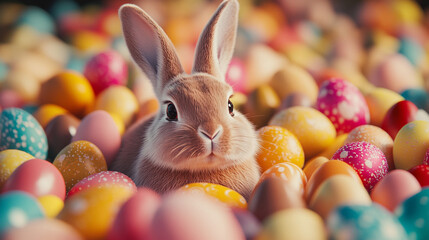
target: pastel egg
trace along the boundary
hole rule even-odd
[[[86,64],[83,73],[90,83],[96,95],[97,95],[105,89],[110,86],[117,85],[126,85],[127,80],[128,76],[128,68],[126,63],[122,56],[115,51],[111,50],[95,54]]]
[[[121,143],[121,136],[118,128],[115,122],[111,116],[106,111],[100,110],[92,112],[83,118],[77,129],[75,134],[72,139],[72,143],[74,141],[84,140],[90,142],[94,144],[99,148],[103,155],[106,160],[107,166],[112,162],[116,155],[119,150]]]
[[[372,144],[365,142],[353,142],[345,145],[338,150],[334,155],[332,159],[335,159],[346,162],[348,164],[357,172],[360,177],[365,188],[369,191],[374,187],[376,183],[382,179],[388,172],[388,164],[386,159],[382,151],[377,147]]]
[[[318,96],[316,106],[317,109],[328,117],[334,125],[338,134],[347,133],[351,131],[354,128],[361,125],[368,124],[370,119],[369,110],[362,93],[352,84],[342,79],[332,79],[327,81],[326,81],[321,85]]]
[[[245,85],[246,83],[247,78],[247,74],[244,63],[241,59],[236,57],[237,58],[232,58],[228,67],[227,72],[225,77],[225,81],[233,87],[234,92],[246,93]]]
[[[64,206],[64,201],[58,197],[54,195],[46,195],[37,198],[38,201],[42,207],[46,216],[51,218],[55,218],[63,208]]]
[[[77,50],[91,54],[92,53],[104,51],[110,48],[110,38],[104,34],[91,30],[81,29],[77,29],[73,34],[71,38],[71,43]],[[63,21],[68,21],[70,25],[75,24],[72,22],[82,22],[81,18],[83,17],[79,15],[70,15]]]
[[[258,234],[261,229],[261,222],[249,211],[244,209],[240,209],[234,208],[232,210],[235,217],[239,223],[244,234],[246,239],[254,239],[254,237]]]
[[[407,237],[404,229],[396,218],[390,213],[381,207],[375,204],[370,205],[350,205],[340,206],[331,212],[327,220],[327,225],[329,233],[330,239],[336,240],[345,239],[366,239],[395,240],[402,240],[407,239]]]
[[[309,159],[325,149],[334,142],[336,135],[336,131],[334,126],[328,118],[316,109],[308,107],[296,106],[280,111],[270,120],[269,125],[281,126],[294,134],[301,144],[305,154],[305,158]]]
[[[381,180],[377,183],[371,192],[371,197],[373,201],[383,206],[390,211],[393,212],[396,208],[400,204],[409,197],[421,191],[421,186],[415,177],[410,173],[404,170],[397,169],[392,171],[391,171]]]
[[[16,149],[24,151],[40,159],[46,159],[48,150],[47,138],[43,129],[34,117],[24,110],[16,108],[10,108],[2,111],[0,117],[0,151],[8,149]]]
[[[247,209],[247,202],[245,198],[237,192],[233,190],[218,184],[208,183],[192,183],[183,186],[177,190],[180,192],[189,192],[193,194],[209,196],[218,201],[225,204],[226,206]]]
[[[124,86],[111,86],[100,93],[97,97],[95,104],[95,110],[104,110],[110,113],[115,114],[120,117],[126,126],[130,125],[134,120],[139,109],[137,99],[131,90]]]
[[[19,17],[16,22],[16,26],[20,26],[24,25],[29,26],[35,30],[41,33],[46,34],[51,34],[55,32],[55,23],[52,17],[44,10],[38,7],[34,6],[30,7],[28,7],[23,11]]]
[[[418,67],[421,65],[424,59],[425,55],[425,49],[415,40],[410,37],[401,37],[398,52],[399,53],[407,58],[408,60],[413,66]]]
[[[59,73],[42,84],[39,96],[39,104],[54,104],[62,107],[77,117],[83,117],[88,112],[94,101],[94,93],[90,84],[84,76],[77,72],[68,70]]]
[[[416,120],[418,109],[413,103],[407,100],[403,100],[398,102],[391,107],[387,112],[382,122],[381,127],[394,139],[401,128],[408,123]]]
[[[43,128],[45,128],[48,123],[55,117],[59,115],[67,113],[67,110],[59,106],[52,104],[46,104],[41,106],[40,106],[36,112],[33,115]]]
[[[273,88],[266,84],[264,84],[259,86],[248,94],[248,100],[244,106],[244,112],[250,121],[254,124],[256,128],[259,128],[265,126],[273,115],[274,115],[276,110],[280,104],[280,100]]]
[[[0,235],[4,234],[8,229],[24,226],[33,220],[41,218],[44,218],[43,210],[35,198],[30,195],[20,191],[13,191],[8,193],[0,195],[0,206],[2,206],[0,209]]]
[[[307,178],[309,180],[316,170],[325,163],[329,161],[329,159],[323,156],[319,156],[312,159],[308,162],[306,164],[304,168],[303,167],[303,171]]]
[[[288,182],[289,185],[298,193],[302,195],[304,191],[307,181],[307,179],[302,169],[295,164],[287,162],[282,162],[284,163],[279,163],[274,165],[268,169],[264,172],[263,172],[257,185],[266,179],[272,177],[280,178]]]
[[[0,92],[0,108],[3,109],[14,107],[17,108],[21,108],[24,104],[25,103],[19,93],[12,89],[2,89]],[[2,82],[1,77],[0,75],[0,84]],[[1,67],[1,61],[0,63],[0,69]],[[0,70],[0,74],[1,74],[1,68]]]
[[[64,207],[57,217],[59,219],[71,225],[86,239],[103,239],[107,236],[108,232],[112,225],[115,217],[121,205],[132,196],[134,192],[129,189],[119,185],[112,185],[98,188],[90,188],[82,191],[67,199]]]
[[[147,188],[139,188],[135,194],[131,197],[121,206],[119,211],[115,218],[114,222],[111,227],[108,234],[107,240],[116,240],[127,239],[131,240],[148,239],[150,233],[151,223],[156,211],[161,203],[161,197],[155,192]]]
[[[120,185],[128,188],[132,191],[137,191],[137,187],[134,183],[129,177],[122,173],[114,171],[102,171],[89,176],[83,179],[73,186],[73,188],[68,192],[67,197],[70,197],[75,194],[83,190],[90,188],[106,186],[111,185]]]
[[[429,226],[429,214],[428,210],[429,202],[429,188],[423,188],[420,192],[410,197],[403,202],[400,206],[395,209],[395,214],[407,233],[408,239],[416,239],[421,240],[429,238],[429,233],[427,230]]]
[[[429,122],[420,120],[416,120],[407,124],[401,128],[396,137],[394,141],[393,154],[394,162],[396,169],[402,169],[407,170],[413,167],[423,163],[427,149],[429,148],[429,135],[425,133],[429,130]]]
[[[261,150],[257,154],[256,158],[260,167],[261,172],[263,172],[275,165],[275,164],[283,162],[290,162],[295,164],[300,167],[303,167],[304,163],[304,152],[299,141],[291,132],[286,129],[282,127],[276,126],[265,126],[258,130],[258,134],[260,141]]]
[[[408,170],[411,174],[413,174],[418,181],[420,183],[421,187],[425,187],[429,186],[429,165],[424,164],[420,164]]]
[[[70,114],[62,114],[55,117],[46,125],[45,131],[48,141],[48,160],[53,161],[59,152],[66,146],[71,143],[73,137],[76,133],[78,127],[80,123],[80,120]]]
[[[396,103],[405,99],[402,96],[395,92],[391,90],[384,88],[375,88],[375,89],[366,94],[365,97],[369,110],[370,114],[370,125],[381,126],[383,120],[386,114],[391,107]]]
[[[376,126],[370,125],[364,125],[357,127],[350,132],[343,144],[354,142],[364,141],[373,144],[381,150],[385,156],[390,170],[394,169],[393,154],[393,140],[391,136],[382,129]]]
[[[17,168],[15,170],[5,183],[2,190],[3,192],[12,191],[16,190],[23,191],[32,195],[37,198],[46,195],[54,195],[58,197],[62,200],[66,199],[65,198],[65,184],[64,179],[59,170],[51,163],[45,160],[37,159],[32,159],[23,163]]]
[[[58,154],[53,163],[58,169],[64,177],[67,192],[78,182],[86,177],[99,172],[103,171],[107,171],[107,167],[106,162],[102,153],[97,146],[87,141],[76,141],[68,145]]]
[[[10,176],[15,170],[18,167],[24,162],[34,158],[33,156],[23,151],[19,150],[11,149],[7,149],[9,150],[4,150],[0,152],[0,188],[2,188],[4,184]]]

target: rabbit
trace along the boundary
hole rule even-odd
[[[199,182],[207,182],[223,185],[236,191],[248,199],[260,176],[260,168],[254,156],[259,148],[257,135],[254,127],[244,115],[234,109],[230,99],[233,93],[232,87],[225,82],[225,75],[234,50],[238,20],[238,0],[223,1],[206,26],[198,39],[192,73],[188,74],[184,72],[173,44],[158,24],[145,12],[134,4],[125,4],[118,10],[126,43],[133,60],[149,78],[154,88],[155,94],[160,104],[160,110],[152,116],[137,122],[124,134],[121,146],[117,156],[111,164],[110,170],[119,171],[129,176],[137,185],[150,188],[161,194],[174,190],[190,183]]]

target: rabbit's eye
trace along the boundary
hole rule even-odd
[[[234,116],[234,107],[231,101],[229,99],[228,104],[228,109],[231,116]]]
[[[166,113],[167,115],[167,120],[170,121],[177,121],[177,111],[173,103],[169,103],[167,107]]]

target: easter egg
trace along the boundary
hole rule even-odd
[[[102,171],[89,176],[83,179],[73,186],[73,188],[68,192],[67,197],[70,197],[75,194],[85,189],[113,185],[120,185],[128,188],[132,191],[137,191],[137,187],[134,183],[129,177],[122,173],[114,171]]]
[[[275,114],[276,110],[280,104],[280,99],[272,88],[268,84],[264,84],[259,86],[248,94],[248,100],[244,106],[244,112],[250,121],[254,124],[256,128],[259,128],[265,126],[273,115]]]
[[[418,109],[413,103],[407,100],[403,100],[398,102],[391,107],[387,112],[380,126],[394,139],[401,128],[408,123],[416,120],[417,113]]]
[[[309,203],[309,208],[320,214],[322,218],[326,219],[330,212],[339,206],[347,204],[354,205],[371,205],[371,199],[368,193],[362,185],[351,178],[342,174],[338,174],[330,177],[323,182],[316,191],[313,195]]]
[[[407,170],[413,167],[423,163],[427,149],[429,148],[429,135],[425,133],[429,130],[429,122],[425,121],[417,120],[407,124],[400,129],[396,136],[394,141],[393,154],[394,163],[396,168],[401,169]]]
[[[112,225],[115,217],[121,205],[132,196],[133,192],[128,188],[118,185],[113,185],[111,186],[105,186],[98,188],[90,188],[82,191],[67,199],[63,209],[59,214],[57,218],[71,225],[86,239],[103,239],[107,236],[108,232]]]
[[[391,90],[384,88],[375,88],[375,89],[366,94],[365,97],[369,110],[370,114],[370,125],[381,126],[384,118],[389,109],[396,103],[405,99],[402,96],[395,92]]]
[[[282,100],[280,105],[277,110],[280,111],[287,108],[297,106],[311,107],[313,104],[308,96],[298,92],[294,92],[290,94]]]
[[[407,89],[402,92],[401,91],[401,96],[405,98],[403,99],[410,101],[415,104],[418,109],[423,109],[428,110],[429,104],[429,96],[427,92],[423,89],[419,88],[415,88],[413,89]]]
[[[69,144],[58,154],[53,163],[58,169],[64,177],[67,192],[78,182],[86,177],[99,172],[107,171],[107,167],[105,159],[102,153],[97,146],[87,141],[77,141]]]
[[[284,240],[307,239],[319,240],[326,239],[327,234],[324,225],[322,218],[317,213],[305,208],[296,208],[294,209],[286,209],[273,214],[264,221],[262,229],[258,235],[253,239],[258,240]]]
[[[134,240],[146,239],[149,237],[152,219],[161,203],[161,197],[155,192],[147,188],[139,188],[135,194],[131,197],[121,206],[119,211],[115,218],[114,222],[108,234],[107,240],[119,240],[123,239]]]
[[[254,239],[254,237],[258,234],[261,229],[261,222],[249,211],[244,209],[240,209],[234,208],[232,210],[235,217],[239,223],[244,234],[246,239]]]
[[[368,124],[370,119],[369,110],[362,93],[352,84],[342,79],[332,79],[327,81],[326,81],[321,85],[317,99],[316,106],[317,109],[329,118],[335,127],[338,134],[347,133],[351,131],[354,128],[361,125]]]
[[[337,136],[332,144],[329,145],[325,150],[318,154],[318,156],[321,156],[331,159],[332,157],[339,148],[343,146],[346,139],[347,139],[348,135],[346,132],[345,134],[337,135]]]
[[[316,170],[325,163],[329,161],[329,159],[323,156],[319,156],[312,159],[308,161],[303,169],[303,171],[307,178],[309,180]]]
[[[8,149],[16,149],[24,151],[40,159],[46,159],[48,150],[47,138],[43,129],[34,117],[24,110],[16,108],[10,108],[2,111],[0,117],[0,151]]]
[[[42,33],[43,34],[51,34],[55,32],[55,23],[52,17],[44,10],[40,8],[35,6],[30,6],[32,7],[27,7],[21,14],[18,18],[15,24],[16,26],[20,26],[25,25],[30,27],[38,32]]]
[[[80,73],[68,70],[59,73],[42,84],[39,96],[39,104],[55,104],[65,109],[77,117],[83,117],[90,109],[94,101],[94,93],[90,84],[86,78],[82,75]]]
[[[285,162],[290,162],[295,164],[300,167],[303,167],[304,163],[304,152],[299,141],[291,132],[284,128],[277,126],[265,126],[258,130],[258,134],[260,141],[261,151],[258,152],[256,158],[260,167],[261,173],[278,163]]]
[[[381,207],[375,204],[370,205],[350,205],[340,206],[332,211],[327,220],[327,225],[329,233],[330,239],[336,240],[343,239],[364,239],[371,240],[369,239],[392,240],[405,240],[407,237],[404,229],[396,218],[390,213]]]
[[[34,158],[33,156],[23,151],[19,150],[11,149],[7,149],[9,150],[4,150],[0,152],[0,189],[15,170],[18,167],[24,162]]]
[[[13,228],[22,227],[33,220],[41,218],[44,218],[43,210],[35,198],[30,195],[20,191],[13,191],[0,195],[0,235],[4,234],[7,230]]]
[[[33,115],[43,128],[45,128],[48,123],[55,117],[59,115],[67,113],[67,110],[59,106],[52,104],[46,104],[41,106],[40,106],[36,112]]]
[[[80,120],[70,114],[62,114],[55,117],[46,125],[45,131],[47,138],[49,147],[48,148],[48,160],[53,161],[59,152],[66,146],[71,143],[73,137],[76,133],[78,127],[80,123]]]
[[[156,240],[168,239],[173,240],[202,239],[211,240],[220,239],[231,240],[235,239],[240,240],[244,240],[244,234],[238,222],[231,211],[212,199],[201,195],[185,194],[169,194],[164,198],[155,214],[152,224],[151,231],[151,239]]]
[[[227,83],[233,87],[234,92],[246,93],[246,89],[245,86],[247,78],[247,74],[244,63],[243,62],[240,58],[232,58],[229,65],[226,73],[225,80]]]
[[[122,56],[115,51],[111,50],[95,54],[86,64],[83,73],[90,83],[96,95],[97,95],[105,89],[110,86],[117,85],[126,85],[127,80],[128,76],[128,68],[126,63]]]
[[[425,54],[424,52],[425,50],[418,42],[413,39],[409,37],[401,37],[398,52],[399,53],[407,58],[408,60],[412,65],[417,67],[421,65],[423,58],[424,60]]]
[[[394,211],[396,207],[409,197],[421,191],[421,186],[415,177],[410,173],[404,170],[400,169],[396,169],[391,171],[381,180],[377,183],[371,192],[371,197],[373,201],[383,206],[387,209],[392,212]]]
[[[42,207],[46,216],[51,218],[55,218],[63,208],[64,207],[64,203],[63,200],[58,197],[54,195],[46,195],[38,198],[37,199],[40,204]]]
[[[308,107],[297,106],[286,109],[279,112],[270,120],[269,125],[281,126],[281,127],[285,128],[296,136],[302,146],[306,158],[309,159],[325,149],[334,142],[336,135],[336,131],[334,126],[328,118],[316,109]]]
[[[85,53],[92,54],[98,52],[105,51],[110,48],[110,38],[104,34],[91,30],[84,30],[80,29],[75,31],[71,37],[71,44],[78,50]],[[83,21],[79,19],[80,15],[71,15],[65,20],[69,21],[69,24],[72,24],[73,21]]]
[[[418,181],[420,183],[421,187],[425,187],[429,186],[429,165],[424,164],[420,164],[408,170],[411,174],[413,174]]]
[[[391,136],[382,129],[376,126],[370,125],[364,125],[357,127],[350,132],[343,144],[347,144],[352,142],[356,142],[363,141],[373,144],[381,150],[385,156],[390,170],[394,169],[393,154],[393,140]]]
[[[2,191],[4,192],[18,190],[23,191],[32,195],[37,198],[46,195],[54,195],[58,197],[62,200],[66,199],[65,198],[65,184],[64,179],[59,170],[51,163],[45,160],[37,159],[31,159],[21,164],[10,176],[4,185]]]
[[[219,202],[224,203],[226,206],[247,209],[247,203],[246,199],[237,192],[233,190],[218,184],[208,183],[190,183],[192,184],[187,184],[178,189],[177,191],[182,192],[189,192],[193,194],[202,195],[206,195],[211,197]]]
[[[386,159],[382,151],[377,147],[372,144],[365,142],[353,142],[347,144],[342,147],[336,152],[332,158],[338,160],[343,161],[353,167],[360,177],[365,188],[369,191],[373,188],[375,184],[379,181],[387,174],[388,170],[388,164]]]
[[[427,211],[429,204],[429,188],[423,188],[420,192],[412,196],[407,199],[400,205],[395,209],[395,214],[407,233],[408,239],[414,239],[421,240],[429,238],[429,233],[427,230],[429,226],[429,212]]]
[[[266,179],[272,177],[280,178],[288,182],[289,185],[298,193],[302,195],[304,191],[307,181],[307,179],[304,173],[300,167],[293,163],[288,162],[279,163],[274,165],[262,173],[259,181],[257,185]]]
[[[99,148],[103,155],[106,160],[107,165],[109,165],[115,157],[120,148],[121,142],[121,136],[119,130],[114,121],[112,117],[106,111],[100,110],[92,112],[83,118],[77,129],[75,134],[72,139],[72,141],[76,141],[83,140],[90,142],[94,144]]]
[[[22,97],[21,97],[19,93],[12,89],[4,89],[0,91],[0,108],[4,109],[9,108],[15,107],[16,108],[20,108],[24,105],[24,101]],[[0,84],[1,82],[1,77],[0,79]]]

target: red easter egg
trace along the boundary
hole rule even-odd
[[[135,184],[129,177],[122,173],[114,171],[102,171],[89,176],[83,179],[73,186],[66,197],[70,197],[75,194],[83,190],[88,188],[105,186],[112,185],[120,185],[126,187],[135,192],[137,188]]]
[[[403,100],[398,102],[391,107],[387,112],[382,123],[381,128],[384,130],[394,139],[401,128],[408,123],[414,121],[418,110],[417,106],[412,102],[407,100]]]
[[[234,91],[234,92],[238,92],[245,93],[246,91],[246,81],[247,79],[245,66],[242,60],[238,58],[233,58],[230,63],[225,77],[226,82],[232,86]]]
[[[423,164],[419,165],[418,165],[410,169],[409,172],[415,176],[419,183],[420,183],[421,187],[425,187],[429,186],[429,165]]]
[[[45,160],[37,159],[31,159],[21,164],[12,174],[8,179],[5,184],[2,190],[4,192],[16,190],[24,191],[36,197],[36,198],[47,195],[54,195],[58,197],[63,200],[65,199],[66,188],[64,179],[62,175],[58,169],[51,163]]]

